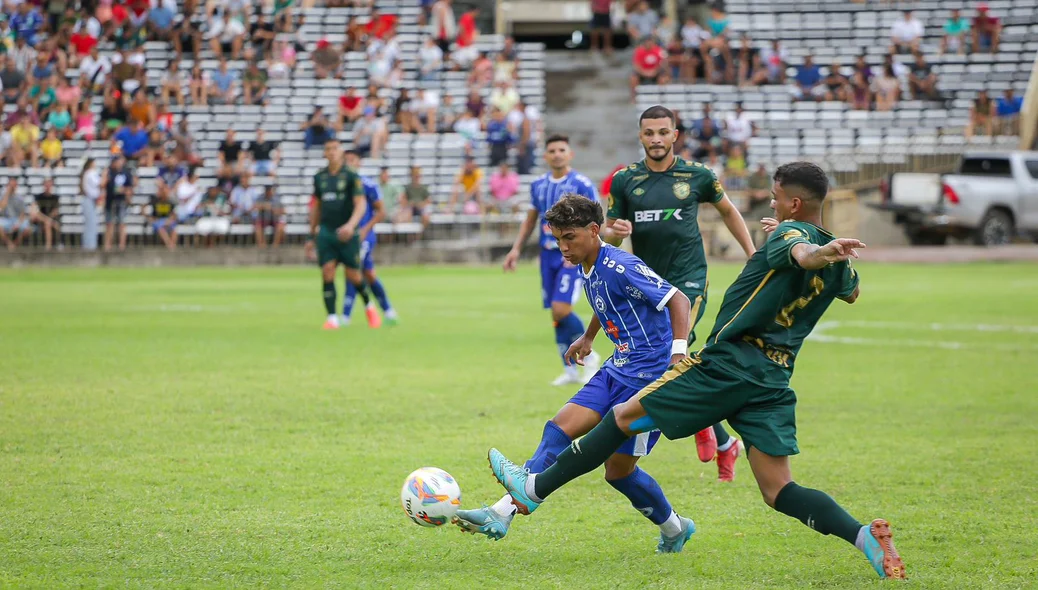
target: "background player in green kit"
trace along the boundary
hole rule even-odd
[[[360,175],[344,165],[344,157],[338,141],[325,142],[324,152],[328,165],[314,175],[313,204],[310,217],[311,236],[306,245],[307,257],[312,259],[316,242],[316,256],[322,272],[324,302],[328,316],[323,329],[338,329],[339,323],[336,311],[335,271],[338,264],[344,264],[347,281],[354,286],[366,306],[371,302],[361,272],[360,237],[357,233],[358,226],[364,215],[367,206]]]
[[[617,246],[627,237],[631,238],[634,254],[672,285],[682,291],[692,303],[692,324],[689,329],[689,342],[695,342],[694,328],[705,311],[707,294],[707,263],[698,221],[699,204],[711,203],[749,258],[755,249],[748,229],[741,214],[726,195],[714,173],[700,163],[685,160],[673,154],[673,145],[679,134],[673,112],[661,106],[653,106],[643,112],[639,119],[640,139],[647,157],[615,173],[610,190],[606,228],[601,235],[605,241]],[[736,460],[740,453],[740,442],[728,434],[719,423],[698,433],[695,438],[700,461],[707,462],[716,457],[720,481],[733,481]]]
[[[766,504],[778,511],[795,518],[824,535],[834,534],[861,549],[881,577],[905,578],[905,568],[893,544],[889,524],[881,518],[863,526],[824,492],[799,486],[792,477],[788,456],[798,454],[795,417],[796,396],[788,384],[802,343],[835,298],[852,304],[859,296],[859,278],[849,261],[865,244],[850,238],[835,238],[820,226],[822,205],[829,186],[824,170],[811,163],[796,162],[779,167],[774,175],[773,204],[777,219],[788,220],[774,228],[765,246],[755,253],[726,293],[707,345],[696,355],[683,360],[635,397],[611,409],[594,429],[557,456],[556,463],[540,474],[529,474],[492,448],[489,454],[492,469],[522,514],[534,511],[549,494],[600,465],[632,435],[658,428],[670,440],[689,436],[724,418],[743,436],[748,447],[750,465]]]

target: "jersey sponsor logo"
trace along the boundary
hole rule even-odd
[[[604,313],[606,308],[606,304],[604,300],[601,296],[596,296],[594,300],[594,305],[596,309],[600,312]]]
[[[681,200],[685,199],[689,196],[691,192],[691,188],[689,184],[685,182],[679,182],[673,185],[673,190],[675,197]]]
[[[691,173],[687,173],[675,172],[671,175],[676,178],[691,178]]]
[[[690,288],[699,289],[701,285],[697,282],[686,281],[683,285],[687,288]]]
[[[660,289],[665,281],[652,269],[646,265],[642,264],[638,264],[635,268],[640,273],[648,279],[655,282],[657,287]]]
[[[338,199],[338,193],[333,191],[331,192],[326,192],[322,194],[321,199],[323,201],[333,201]]]
[[[646,222],[666,221],[672,218],[679,220],[683,220],[680,209],[673,208],[671,209],[647,210],[635,211],[635,223]]]
[[[630,178],[630,181],[635,182],[647,179],[649,176],[648,174],[645,174],[636,176]]]
[[[636,164],[638,163],[633,163],[628,166],[629,171],[630,170],[636,170],[638,165]]]
[[[645,296],[643,292],[636,288],[630,285],[626,285],[625,289],[627,293],[631,298],[645,300]]]
[[[786,241],[804,237],[804,234],[800,231],[796,229],[791,229],[784,231],[781,235],[782,239]]]
[[[628,357],[613,357],[613,364],[616,368],[620,368],[627,364],[628,360]]]
[[[644,194],[645,193],[645,189],[638,187],[640,188],[637,188],[632,191],[634,196],[640,196]]]

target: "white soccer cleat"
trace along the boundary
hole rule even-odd
[[[575,370],[572,372],[566,371],[550,383],[554,386],[562,386],[572,384],[583,384],[582,380]]]
[[[588,383],[601,367],[602,359],[598,353],[592,351],[589,355],[584,358],[584,364],[581,383],[585,384]]]

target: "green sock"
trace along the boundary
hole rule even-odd
[[[730,440],[730,435],[722,425],[721,423],[716,423],[713,427],[717,444],[719,447],[725,444]]]
[[[809,527],[824,535],[835,534],[852,544],[856,543],[858,533],[863,525],[852,517],[829,496],[823,492],[799,486],[794,482],[789,482],[777,495],[774,506],[776,510],[799,520]]]
[[[329,315],[334,315],[336,312],[336,297],[335,282],[325,282],[323,285],[323,294],[326,310]]]
[[[558,455],[555,463],[546,470],[536,475],[534,482],[535,499],[544,500],[549,495],[569,482],[603,464],[630,437],[620,429],[616,422],[612,408],[589,433],[572,443]]]

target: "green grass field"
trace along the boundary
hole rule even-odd
[[[381,274],[404,324],[373,332],[362,325],[326,333],[317,271],[305,269],[0,270],[0,587],[255,587],[752,588],[863,588],[881,584],[861,554],[836,537],[823,537],[763,505],[744,460],[734,485],[718,484],[714,465],[698,463],[693,441],[662,442],[641,466],[657,477],[679,511],[696,519],[699,530],[682,555],[654,556],[656,529],[595,473],[560,492],[533,517],[519,520],[507,539],[494,543],[452,529],[426,530],[408,521],[399,505],[399,488],[409,471],[428,464],[446,469],[460,481],[466,506],[501,497],[484,459],[490,445],[520,459],[532,452],[544,423],[572,393],[546,385],[558,372],[550,321],[540,308],[535,268],[527,263],[516,276],[492,268],[388,268]],[[1038,265],[889,266],[861,263],[863,297],[853,306],[834,304],[821,340],[807,342],[797,363],[800,455],[793,463],[798,482],[828,491],[861,521],[881,516],[891,521],[914,588],[1033,588],[1038,582],[1038,297]],[[698,332],[703,338],[737,266],[715,265],[711,305]]]

